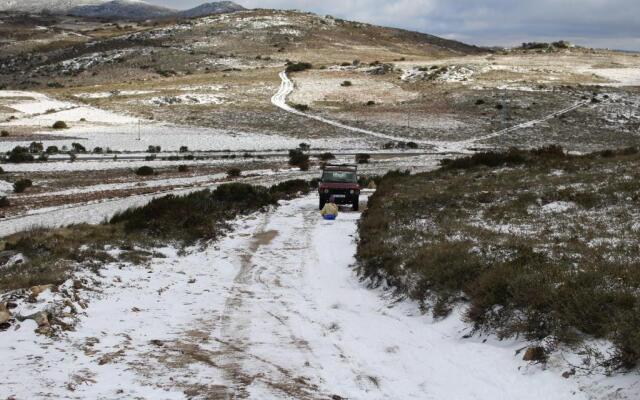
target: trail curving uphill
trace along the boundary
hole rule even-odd
[[[292,93],[294,89],[294,84],[283,70],[279,75],[282,81],[281,85],[277,93],[272,97],[271,102],[277,107],[287,112],[311,119],[350,131],[382,139],[401,141],[405,141],[410,140],[405,137],[396,136],[377,132],[356,127],[351,126],[319,116],[305,113],[295,109],[287,104],[286,101],[288,95]],[[446,142],[442,142],[419,140],[409,139],[412,141],[419,144],[427,145],[437,147],[447,143]]]
[[[581,101],[571,106],[555,112],[538,119],[529,121],[485,135],[461,141],[434,141],[418,140],[386,134],[351,126],[319,116],[308,114],[295,109],[286,103],[287,96],[292,93],[294,89],[294,85],[287,75],[285,71],[279,74],[282,81],[281,85],[278,91],[271,99],[272,104],[285,111],[294,114],[307,118],[316,120],[333,126],[354,132],[383,139],[402,141],[410,140],[416,143],[426,145],[433,146],[435,151],[442,152],[461,151],[465,150],[468,145],[493,138],[518,130],[531,127],[538,124],[570,112],[581,107],[588,105],[591,101]]]

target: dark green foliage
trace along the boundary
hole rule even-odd
[[[158,237],[181,240],[191,243],[201,239],[206,240],[214,239],[224,230],[226,221],[237,215],[257,211],[266,206],[276,203],[276,198],[270,194],[267,188],[238,183],[220,185],[214,192],[207,190],[197,192],[184,196],[171,195],[153,200],[144,207],[128,210],[116,216],[111,220],[112,224],[123,223],[127,232],[142,232]]]
[[[8,153],[7,162],[14,163],[26,163],[34,161],[34,156],[30,153],[28,148],[17,146]]]
[[[300,62],[296,63],[292,63],[288,65],[287,64],[286,71],[287,73],[300,72],[313,68],[312,64],[305,62]]]
[[[638,155],[625,149],[608,152],[604,159],[600,152],[582,156],[569,156],[559,146],[548,146],[534,151],[512,150],[503,153],[491,152],[444,163],[440,170],[415,175],[399,172],[389,173],[380,181],[359,224],[358,261],[360,274],[374,283],[384,281],[401,293],[419,301],[436,316],[445,316],[458,303],[468,304],[466,317],[476,330],[496,333],[501,337],[519,336],[535,341],[552,336],[563,343],[577,344],[586,337],[611,340],[617,350],[607,362],[612,367],[635,368],[640,359],[640,259],[637,255],[637,239],[632,244],[598,245],[591,239],[602,237],[637,237],[627,223],[626,211],[638,198]],[[539,211],[546,205],[558,201],[574,203],[576,211],[569,214],[544,214]],[[498,224],[513,226],[533,226],[541,229],[526,235],[501,231],[493,227]],[[620,171],[633,177],[628,180],[618,176]],[[505,165],[514,165],[518,168],[501,169]],[[482,222],[477,224],[478,214]]]
[[[154,175],[155,172],[153,168],[148,166],[141,166],[143,167],[139,167],[136,171],[136,175],[141,176],[150,176]]]
[[[227,176],[231,178],[236,178],[241,176],[242,172],[243,171],[239,168],[231,168],[227,170]]]
[[[48,154],[55,154],[59,153],[59,148],[56,146],[48,146],[45,152]]]
[[[289,151],[289,165],[298,167],[302,170],[308,170],[309,166],[309,155],[300,149],[294,149]]]
[[[317,157],[322,161],[328,161],[332,160],[336,158],[334,154],[329,152],[326,152],[321,154]]]
[[[468,169],[480,166],[495,167],[506,165],[510,165],[511,166],[525,163],[525,158],[522,152],[515,150],[511,150],[506,152],[497,152],[493,151],[477,153],[471,156],[454,159],[445,159],[440,162],[442,166],[449,169]]]
[[[178,168],[178,172],[184,173],[189,172],[189,167],[186,165],[179,165]]]
[[[360,154],[356,154],[355,159],[356,163],[360,164],[364,164],[369,163],[371,157],[369,154],[363,153],[358,153]]]
[[[275,185],[270,188],[269,191],[272,195],[279,199],[287,199],[292,198],[299,194],[305,194],[309,193],[312,187],[310,182],[300,179],[296,179],[294,180],[289,180]]]
[[[57,130],[66,129],[68,128],[68,125],[63,121],[56,121],[52,126],[52,128]]]
[[[14,183],[14,189],[15,193],[22,193],[27,189],[31,187],[32,187],[32,181],[28,179],[20,179]]]
[[[297,110],[303,112],[309,111],[309,106],[305,104],[291,104],[292,107]]]
[[[5,208],[10,206],[11,204],[9,199],[5,196],[1,196],[0,199],[0,208]]]
[[[72,144],[72,151],[76,153],[86,153],[87,151],[85,147],[82,144],[75,142],[73,143]]]
[[[42,142],[32,142],[29,146],[29,152],[35,154],[36,154],[40,153],[44,151],[44,147]]]

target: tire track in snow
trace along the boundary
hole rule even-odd
[[[279,74],[282,82],[278,92],[272,97],[271,102],[277,107],[287,112],[318,121],[340,128],[378,138],[399,141],[412,141],[419,144],[433,146],[435,151],[442,152],[463,151],[469,145],[485,140],[497,137],[518,130],[534,126],[540,123],[544,122],[572,111],[576,109],[590,104],[590,101],[582,101],[568,107],[545,116],[541,118],[529,121],[485,135],[461,141],[433,141],[419,140],[386,134],[351,126],[319,116],[305,113],[295,109],[286,103],[286,98],[294,91],[294,85],[287,75],[285,71]]]

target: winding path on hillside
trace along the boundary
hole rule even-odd
[[[485,135],[474,137],[470,139],[458,141],[436,141],[420,140],[387,134],[351,126],[319,116],[300,111],[288,105],[286,99],[294,90],[295,86],[284,70],[279,74],[281,81],[281,85],[277,93],[272,97],[271,102],[277,107],[287,112],[318,121],[353,132],[382,139],[401,141],[406,141],[410,140],[416,143],[431,146],[438,152],[464,151],[468,146],[478,142],[501,136],[514,131],[535,126],[536,125],[567,113],[584,106],[590,104],[590,101],[580,101],[570,106],[547,115],[538,119],[532,120],[490,133]]]

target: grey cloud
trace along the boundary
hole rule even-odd
[[[566,39],[584,45],[633,50],[640,50],[640,1],[636,0],[444,0],[325,0],[321,1],[301,0],[238,0],[237,2],[249,8],[264,8],[297,9],[338,16],[343,18],[419,31],[443,36],[481,45],[512,45],[525,41]],[[181,8],[186,8],[205,1],[149,0],[151,2]]]

